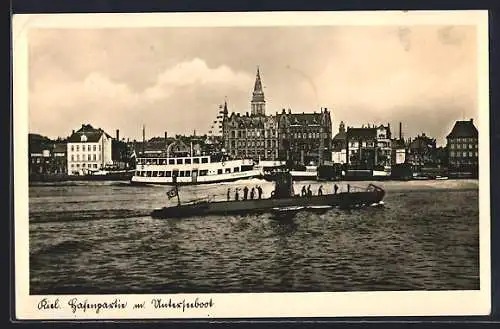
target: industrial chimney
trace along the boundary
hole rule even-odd
[[[399,125],[399,138],[401,141],[402,137],[402,122],[400,122]]]
[[[119,136],[120,138],[119,133],[119,129],[116,129],[116,140],[118,141],[120,140]]]

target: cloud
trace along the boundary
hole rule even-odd
[[[231,111],[247,112],[249,108],[256,66],[260,65],[268,114],[288,107],[297,112],[318,110],[319,105],[333,109],[335,127],[342,120],[349,125],[378,122],[397,122],[401,120],[408,133],[423,131],[438,138],[444,136],[441,127],[447,127],[462,118],[477,118],[477,41],[474,26],[411,26],[411,30],[397,26],[353,26],[226,28],[144,28],[138,29],[40,30],[33,34],[30,50],[30,128],[49,135],[67,134],[73,126],[90,121],[107,129],[122,129],[121,136],[140,137],[142,123],[146,124],[152,134],[163,134],[164,130],[187,133],[193,130],[206,131],[216,115],[220,103],[227,97]]]
[[[183,88],[195,84],[206,86],[212,88],[223,88],[229,85],[245,91],[252,82],[252,78],[246,74],[241,72],[236,72],[225,65],[212,69],[207,66],[206,62],[198,58],[192,60],[187,62],[182,62],[170,68],[159,74],[155,85],[146,89],[144,93],[146,100],[150,101],[168,97],[179,88]]]
[[[122,127],[129,136],[137,136],[138,129],[145,122],[155,131],[169,130],[174,133],[182,133],[183,129],[192,130],[191,124],[208,128],[215,116],[218,105],[223,101],[224,92],[243,95],[253,82],[253,77],[225,66],[209,68],[202,59],[196,58],[189,61],[182,62],[158,74],[155,83],[141,91],[134,90],[124,82],[114,81],[103,73],[93,72],[80,81],[59,80],[60,76],[51,77],[50,75],[36,83],[30,99],[30,131],[57,131],[58,136],[64,136],[70,133],[70,127],[76,127],[88,122],[109,131]],[[213,109],[213,116],[199,116],[200,112],[206,105]],[[194,103],[192,95],[197,95]],[[184,115],[177,115],[181,110]]]
[[[446,133],[440,128],[450,124],[464,116],[477,118],[477,54],[474,43],[463,45],[454,44],[456,47],[443,46],[439,34],[439,29],[434,27],[411,29],[411,48],[402,47],[401,42],[410,42],[408,32],[402,40],[400,28],[353,33],[337,39],[337,45],[340,50],[336,59],[328,61],[324,71],[317,79],[318,92],[322,103],[331,105],[335,110],[335,124],[342,120],[353,126],[370,123],[406,121],[407,132],[416,134],[423,132],[438,137],[441,143]],[[456,33],[474,40],[474,30],[457,29]]]

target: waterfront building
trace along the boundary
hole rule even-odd
[[[167,133],[166,131],[164,137],[154,137],[146,141],[141,142],[133,141],[133,148],[137,157],[166,157],[191,156],[210,155],[217,152],[213,147],[213,139],[205,135],[199,136],[194,135],[192,136],[177,135],[174,137],[167,137]]]
[[[449,167],[450,171],[467,172],[477,176],[478,164],[478,131],[473,122],[473,118],[468,121],[457,121],[451,131],[447,136],[447,146]]]
[[[51,141],[49,138],[36,134],[29,134],[28,138],[29,162],[29,174],[44,174],[48,172],[49,168],[50,146]]]
[[[320,113],[293,113],[289,110],[271,115],[266,115],[266,103],[259,69],[258,68],[250,105],[250,112],[243,114],[232,112],[230,115],[226,101],[221,109],[222,119],[222,131],[224,148],[229,158],[245,158],[259,161],[264,160],[274,161],[279,160],[289,160],[298,164],[307,165],[312,163],[316,165],[331,161],[332,155],[332,141],[331,116],[328,109],[321,109]]]
[[[360,128],[354,127],[348,127],[346,133],[346,145],[347,149],[346,154],[346,163],[354,167],[361,167],[364,169],[373,168],[375,156],[375,149],[377,132],[375,128],[365,127],[364,126]]]
[[[334,163],[338,163],[342,164],[346,163],[346,158],[347,160],[346,153],[347,150],[346,145],[346,132],[345,125],[343,121],[341,121],[339,126],[339,130],[337,134],[333,137],[332,142],[332,160]]]
[[[61,140],[54,141],[46,137],[36,134],[29,134],[29,174],[41,174],[45,175],[56,174],[64,174],[67,172],[66,153],[66,143]]]
[[[55,174],[67,174],[67,146],[66,142],[56,142],[53,146],[51,154],[53,156],[51,157],[52,163],[51,168],[51,172]]]
[[[308,113],[292,113],[290,109],[286,112],[284,108],[281,113],[277,115],[278,119],[278,136],[280,141],[278,149],[279,159],[284,160],[303,165],[322,165],[327,161],[331,161],[332,153],[332,124],[330,111],[326,108],[321,108],[320,112]]]
[[[359,128],[352,127],[348,127],[346,133],[346,145],[347,149],[346,154],[346,162],[350,165],[356,167],[360,167],[364,169],[372,169],[376,167],[386,167],[391,165],[392,155],[391,135],[390,124],[386,126],[382,125],[377,126],[373,125]]]
[[[241,115],[238,113],[233,113],[224,119],[224,129],[226,133],[224,137],[224,146],[227,154],[232,158],[247,158],[255,160],[276,160],[278,157],[278,134],[277,130],[278,124],[275,116],[252,115]]]
[[[106,167],[113,165],[112,154],[112,137],[99,128],[97,129],[88,124],[83,124],[79,130],[73,131],[72,135],[68,138],[67,147],[67,166],[69,175],[76,175],[85,174],[93,171],[97,171]]]
[[[400,165],[406,163],[408,158],[407,155],[407,144],[404,138],[403,137],[402,126],[402,122],[399,122],[399,134],[398,138],[395,138],[391,140],[391,150],[392,148],[391,157],[391,165]]]
[[[411,140],[408,146],[408,162],[417,167],[430,166],[435,166],[437,162],[436,153],[437,148],[436,145],[436,139],[432,138],[428,136],[424,132]]]
[[[223,118],[222,123],[222,127],[224,148],[228,156],[233,159],[240,158],[244,158],[256,160],[276,160],[278,157],[278,134],[277,130],[278,126],[277,117],[272,115],[266,115],[265,102],[265,98],[262,86],[261,78],[259,69],[257,69],[257,73],[251,100],[250,105],[251,109],[251,113],[242,114],[233,112],[229,115],[227,100],[224,104],[222,114]]]
[[[407,150],[405,141],[401,138],[397,139],[393,139],[391,145],[392,145],[391,164],[392,165],[398,165],[400,164],[407,163]]]
[[[381,125],[377,127],[376,147],[375,158],[375,166],[384,167],[391,166],[392,161],[392,145],[390,124],[388,122],[387,126]]]

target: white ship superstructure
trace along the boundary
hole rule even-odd
[[[177,184],[195,184],[212,183],[232,181],[257,177],[261,176],[261,171],[254,168],[254,164],[252,160],[248,159],[212,161],[211,156],[190,156],[188,157],[139,158],[137,160],[136,170],[131,180],[132,183],[139,184],[173,184],[173,176],[177,177]]]

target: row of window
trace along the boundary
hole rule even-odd
[[[453,149],[477,149],[478,147],[478,145],[476,144],[450,144],[450,148]]]
[[[49,159],[45,159],[43,162],[41,158],[32,158],[31,161],[33,163],[49,163],[50,161]]]
[[[451,137],[450,142],[477,142],[477,138],[473,138],[467,137],[468,138],[462,137],[458,138],[452,138]]]
[[[265,150],[249,151],[240,150],[239,152],[236,150],[230,150],[229,152],[232,156],[255,157],[262,157],[269,158],[274,156],[275,155],[275,151],[269,151],[271,150],[263,151]]]
[[[292,137],[298,139],[303,138],[303,139],[307,138],[312,139],[316,139],[320,138],[320,133],[318,132],[308,132],[310,133],[304,132],[295,132],[297,133],[292,133]],[[323,138],[327,138],[326,133],[323,133]]]
[[[473,160],[467,159],[468,160],[458,159],[453,159],[455,160],[450,160],[450,164],[453,165],[477,165],[478,163],[478,161],[477,160]]]
[[[231,147],[234,148],[237,146],[240,147],[265,147],[263,146],[272,147],[276,147],[277,143],[278,142],[274,140],[272,141],[267,141],[267,143],[263,141],[231,141]]]
[[[138,159],[138,164],[143,165],[168,165],[166,164],[172,165],[176,164],[178,165],[187,164],[191,164],[208,163],[209,157],[203,157],[199,158],[197,157],[195,158],[182,158],[160,159]]]
[[[462,151],[464,152],[459,152],[451,151],[450,153],[450,157],[471,157],[475,156],[476,157],[478,156],[478,152],[477,151],[473,152],[469,151],[470,152]]]
[[[358,142],[349,142],[349,147],[354,148],[360,147],[358,146],[361,145],[361,147],[374,147],[374,143],[372,142],[368,142],[364,141],[360,143]]]
[[[101,161],[101,155],[100,153],[98,154],[87,154],[87,157],[83,154],[82,154],[80,158],[80,154],[77,154],[76,157],[76,161],[86,161],[87,158],[87,160],[88,161]],[[74,162],[75,160],[75,156],[73,153],[71,156],[71,161]]]
[[[136,176],[147,177],[172,177],[172,175],[179,177],[191,177],[196,171],[185,170],[187,171],[178,170],[170,171],[146,171],[138,170],[136,172]],[[219,169],[217,170],[217,174],[229,173],[234,172],[240,172],[240,167],[234,167],[231,171],[231,168]],[[208,170],[199,170],[198,173],[199,176],[204,176],[208,175]]]
[[[261,154],[259,155],[266,154],[273,154],[277,151],[275,150],[254,149],[252,150],[246,149],[240,149],[242,150],[234,149],[230,149],[230,152],[233,154],[237,153],[242,154]]]
[[[100,144],[98,145],[82,145],[81,150],[84,151],[101,151],[101,146]],[[80,145],[70,145],[72,146],[70,148],[73,153],[76,149],[76,153],[80,151]]]
[[[89,164],[84,163],[80,164],[81,163],[77,163],[75,164],[71,164],[70,167],[73,168],[81,168],[79,167],[86,168],[92,168],[96,169],[98,168],[98,164],[93,163],[95,164],[87,163]]]
[[[231,130],[230,135],[233,138],[238,138],[257,137],[261,137],[261,136],[266,138],[271,137],[275,137],[276,135],[276,131],[272,130],[250,130],[246,131],[244,130],[240,130],[234,131],[236,130]]]

